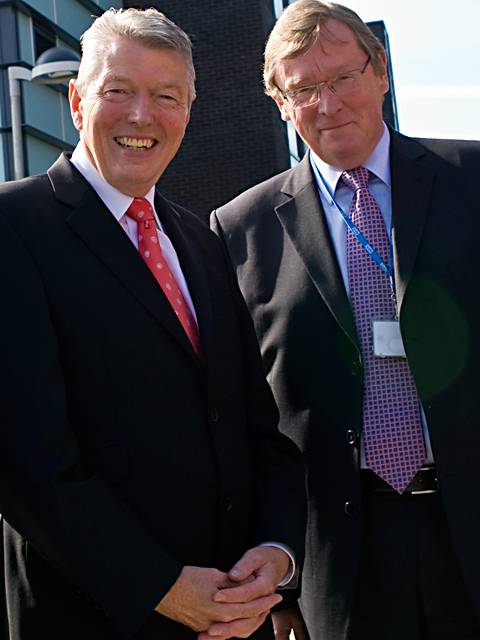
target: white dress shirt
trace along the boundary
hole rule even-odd
[[[89,183],[114,217],[138,250],[137,222],[125,214],[133,200],[132,196],[125,195],[107,182],[93,165],[88,157],[82,142],[80,141],[71,156],[71,162]],[[183,274],[177,254],[170,240],[164,231],[155,209],[154,199],[155,195],[154,185],[144,197],[151,204],[155,218],[159,243],[166,261],[196,321],[197,317],[185,278]]]

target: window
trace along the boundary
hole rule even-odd
[[[52,47],[56,47],[56,38],[54,32],[49,30],[47,27],[37,24],[33,24],[34,40],[34,56],[36,60],[43,52]]]

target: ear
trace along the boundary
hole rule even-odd
[[[69,85],[69,96],[70,110],[73,123],[76,129],[80,132],[82,129],[83,122],[81,98],[76,85],[76,80],[70,80]]]
[[[290,107],[289,105],[280,94],[272,96],[272,97],[276,104],[280,112],[282,120],[286,122],[291,120],[290,113]]]
[[[382,68],[381,72],[378,76],[382,85],[383,94],[387,93],[389,89],[389,81],[387,69],[387,60],[385,51],[380,51],[378,57],[378,59],[381,64]]]

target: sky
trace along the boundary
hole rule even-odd
[[[480,0],[358,0],[336,0],[354,10],[366,21],[382,19],[385,23],[389,39],[400,131],[410,136],[468,139],[480,139]]]

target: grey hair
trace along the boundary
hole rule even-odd
[[[286,8],[274,27],[267,41],[264,57],[264,81],[266,93],[272,96],[278,96],[281,92],[277,85],[275,76],[276,66],[281,60],[293,58],[309,49],[314,43],[319,41],[323,38],[333,40],[333,36],[326,25],[329,20],[334,19],[349,27],[355,36],[359,47],[370,56],[373,69],[378,75],[384,71],[380,53],[385,53],[383,46],[364,22],[354,11],[342,5],[332,2],[323,2],[319,0],[297,0]]]
[[[131,40],[150,48],[171,49],[180,54],[186,65],[191,85],[191,98],[195,97],[195,72],[192,55],[192,47],[190,39],[184,31],[159,11],[153,8],[142,10],[132,8],[126,9],[115,9],[111,8],[98,17],[88,29],[81,35],[82,58],[76,83],[79,91],[85,91],[95,72],[102,60],[103,54],[114,39],[119,38]]]

